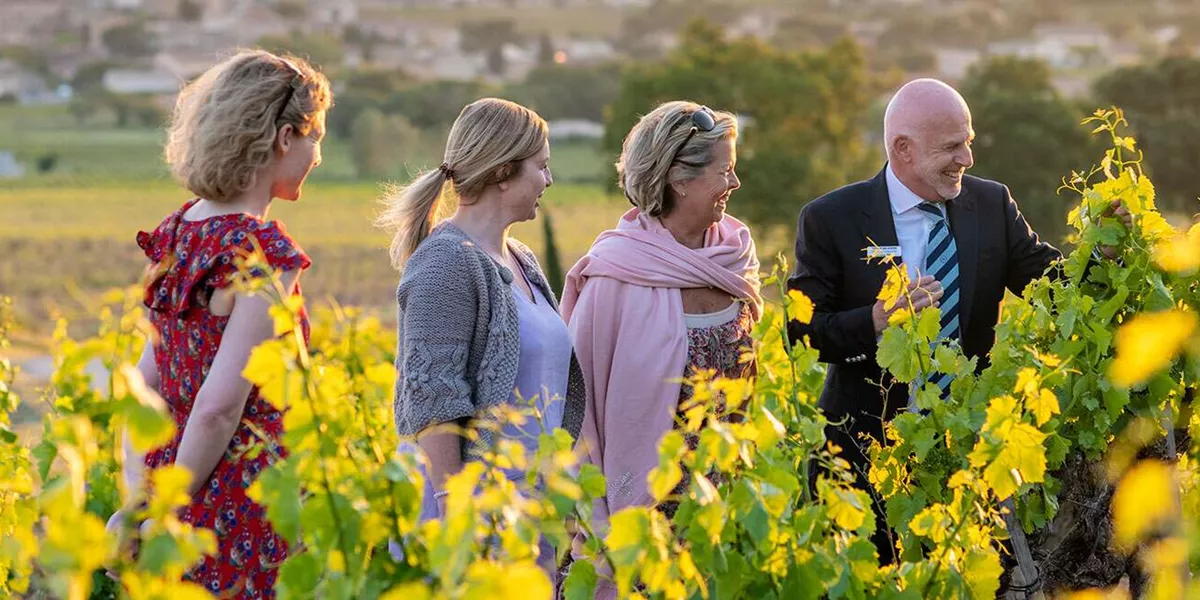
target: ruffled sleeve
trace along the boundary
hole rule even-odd
[[[261,249],[268,265],[277,271],[302,270],[311,266],[311,260],[278,222],[264,222],[247,215],[229,215],[192,223],[183,222],[177,214],[151,233],[140,232],[136,238],[152,264],[145,295],[145,305],[152,310],[181,316],[194,307],[207,307],[213,291],[231,285],[236,269],[235,259]]]

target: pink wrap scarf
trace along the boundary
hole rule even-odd
[[[657,443],[673,426],[688,349],[681,289],[712,287],[750,304],[754,320],[761,318],[759,263],[750,231],[743,223],[727,215],[708,229],[703,248],[692,250],[680,244],[657,218],[642,214],[635,208],[622,215],[616,229],[602,232],[590,250],[568,273],[561,305],[587,385],[586,406],[580,442],[588,461],[600,467],[607,479],[607,497],[597,503],[595,519],[598,535],[606,533],[608,516],[626,507],[653,503],[647,489],[647,474],[657,463]]]

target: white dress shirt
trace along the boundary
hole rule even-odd
[[[919,271],[924,273],[928,239],[934,224],[932,219],[917,207],[924,201],[909,189],[897,178],[889,162],[886,168],[886,183],[898,242],[901,249],[901,257],[910,278],[916,280]],[[945,217],[945,206],[941,203],[931,203],[939,209]]]

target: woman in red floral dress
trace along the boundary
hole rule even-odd
[[[169,215],[152,233],[140,232],[136,239],[152,264],[144,299],[159,338],[145,347],[138,369],[167,402],[178,429],[174,440],[142,457],[127,458],[147,470],[174,463],[192,472],[191,503],[182,510],[182,520],[215,531],[219,551],[194,567],[187,577],[220,598],[272,598],[278,565],[287,557],[287,543],[271,529],[262,507],[248,498],[245,491],[275,456],[285,453],[277,441],[282,432],[282,416],[240,375],[253,348],[274,335],[268,299],[232,290],[236,256],[260,248],[286,288],[299,295],[298,277],[311,261],[278,222],[265,220],[272,199],[298,200],[307,175],[319,163],[325,112],[332,103],[328,80],[304,61],[260,51],[244,51],[215,66],[179,94],[165,154],[175,177],[197,196]],[[130,490],[145,485],[135,468],[126,475]],[[247,445],[264,446],[254,459],[243,456]],[[122,510],[109,521],[115,529],[126,519]]]

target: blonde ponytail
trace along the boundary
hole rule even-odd
[[[390,246],[390,256],[393,267],[402,272],[407,261],[419,245],[429,234],[435,224],[438,208],[448,179],[444,170],[434,169],[421,174],[408,185],[389,192],[383,199],[384,209],[376,220],[376,225],[393,232],[393,239]]]
[[[485,98],[466,105],[451,128],[442,165],[420,175],[408,185],[386,194],[383,199],[384,208],[375,225],[393,232],[390,253],[393,266],[403,273],[406,262],[430,233],[438,218],[437,211],[446,184],[451,182],[456,196],[463,202],[473,202],[487,187],[507,180],[519,172],[520,162],[540,151],[548,141],[548,127],[546,122],[532,110],[512,102],[495,98]]]

